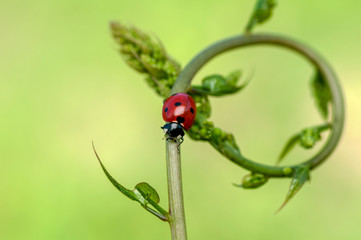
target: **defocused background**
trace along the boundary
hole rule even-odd
[[[169,53],[184,66],[197,52],[217,40],[240,33],[247,22],[255,1],[216,0],[200,1],[129,1],[74,1],[17,0],[0,2],[0,151],[1,155],[0,180],[0,239],[8,240],[22,239],[170,239],[169,227],[142,209],[138,204],[123,197],[107,180],[95,158],[90,144],[93,139],[100,156],[111,173],[121,183],[130,188],[142,181],[148,182],[157,189],[161,197],[161,205],[167,209],[167,194],[164,141],[160,127],[163,123],[161,115],[162,102],[145,83],[142,76],[126,66],[118,53],[109,33],[108,24],[110,20],[118,20],[126,24],[131,24],[161,39]],[[206,143],[195,142],[187,138],[182,146],[182,158],[187,224],[189,239],[356,239],[361,235],[361,179],[360,148],[361,136],[360,77],[361,2],[356,0],[338,1],[305,1],[279,1],[273,17],[268,23],[256,28],[256,32],[275,32],[291,36],[315,48],[332,64],[340,78],[346,98],[347,118],[345,132],[338,148],[326,163],[312,173],[312,179],[280,213],[274,214],[283,201],[289,186],[290,179],[273,179],[258,190],[245,190],[233,187],[247,172],[225,159]],[[234,133],[245,156],[260,162],[273,164],[289,136],[305,127],[321,123],[309,89],[309,81],[313,73],[311,66],[295,53],[273,47],[252,47],[225,54],[208,64],[198,75],[196,82],[207,74],[217,73],[226,74],[233,70],[243,69],[245,78],[255,71],[250,85],[239,94],[218,99],[212,97],[213,119],[216,125]],[[284,165],[302,161],[314,153],[297,148],[286,158]]]

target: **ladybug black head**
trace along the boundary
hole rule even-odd
[[[181,124],[174,122],[173,122],[165,124],[163,127],[161,127],[164,131],[164,132],[167,137],[167,139],[171,139],[175,140],[179,139],[183,139],[184,133],[182,125],[179,125]]]

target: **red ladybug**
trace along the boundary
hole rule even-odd
[[[162,127],[164,131],[168,138],[176,140],[177,139],[183,139],[184,133],[183,129],[187,131],[190,129],[194,122],[196,115],[196,106],[195,102],[192,97],[187,94],[183,93],[176,93],[171,96],[165,100],[163,105],[162,114],[164,121],[169,122]]]

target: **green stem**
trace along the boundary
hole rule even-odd
[[[166,143],[167,174],[168,180],[168,186],[169,208],[169,220],[171,231],[172,240],[185,240],[187,239],[185,219],[183,200],[182,182],[181,171],[181,167],[180,148],[179,141],[175,142],[171,140],[167,140]]]
[[[344,121],[344,105],[342,92],[337,77],[328,63],[312,49],[294,40],[282,36],[266,34],[255,34],[251,35],[242,35],[222,40],[212,45],[201,52],[191,60],[178,77],[172,89],[172,93],[183,92],[187,91],[193,78],[200,69],[209,61],[218,55],[227,51],[237,48],[255,45],[274,45],[290,49],[300,54],[310,61],[323,75],[327,82],[332,94],[332,129],[328,139],[324,147],[313,157],[302,164],[309,165],[310,169],[314,168],[321,164],[333,151],[337,145],[343,129]],[[269,176],[278,177],[290,176],[292,172],[290,173],[289,169],[294,169],[297,165],[287,167],[273,166],[261,164],[255,162],[244,157],[233,147],[229,145],[215,142],[210,139],[210,144],[214,147],[221,153],[235,163],[247,169],[264,174]]]
[[[142,207],[149,212],[163,221],[169,221],[169,219],[167,215],[168,214],[162,214],[147,206]]]

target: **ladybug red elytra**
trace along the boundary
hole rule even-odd
[[[187,94],[183,93],[176,93],[171,96],[165,100],[163,105],[162,114],[164,121],[168,122],[170,123],[165,124],[162,128],[167,137],[168,138],[176,140],[177,139],[183,139],[184,133],[183,129],[187,131],[190,129],[194,122],[196,115],[196,104],[192,97]]]

